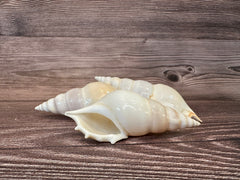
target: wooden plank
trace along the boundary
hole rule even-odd
[[[127,78],[147,80],[153,83],[163,83],[171,86],[178,90],[187,100],[209,100],[213,99],[240,100],[240,41],[227,41],[201,40],[187,41],[169,40],[149,39],[146,41],[140,38],[131,39],[127,38],[118,39],[112,38],[107,39],[91,38],[48,38],[8,37],[0,37],[0,75],[1,81],[0,100],[5,101],[32,100],[43,100],[54,96],[59,93],[75,87],[82,87],[89,82],[94,81],[94,76],[99,75],[108,76],[129,77]]]
[[[14,150],[8,149],[4,150],[0,150],[1,155],[0,159],[2,163],[0,164],[1,173],[1,177],[6,178],[28,178],[32,179],[43,178],[59,179],[104,178],[131,179],[135,178],[148,179],[157,179],[161,178],[176,179],[239,179],[239,160],[237,157],[239,154],[239,150],[236,145],[237,141],[230,143],[227,141],[222,141],[218,142],[192,142],[152,144],[120,145],[113,146],[109,145],[92,146],[60,147],[46,147],[43,149],[18,149]]]
[[[47,1],[37,0],[33,1],[29,0],[21,0],[15,1],[5,0],[0,2],[0,35],[9,36],[40,36],[83,37],[133,37],[150,38],[173,39],[240,39],[240,2],[233,0],[225,0],[217,1],[213,0],[205,1],[197,0],[193,1],[189,0],[173,0],[170,2],[167,0],[153,0],[149,1],[143,0],[126,0],[120,1],[98,0],[91,1],[85,0],[78,1],[68,0]]]
[[[187,0],[150,0],[114,1],[104,0],[82,1],[64,0],[53,1],[29,0],[1,0],[0,5],[0,179],[229,179],[240,179],[240,114],[239,110],[240,102],[240,2],[232,0],[213,1]],[[82,87],[89,82],[94,81],[95,75],[126,77],[137,79],[147,80],[153,83],[162,83],[172,86],[181,93],[187,102],[203,121],[202,125],[198,127],[160,134],[151,134],[140,137],[132,137],[112,145],[108,143],[99,143],[93,140],[85,139],[81,133],[74,130],[75,124],[73,120],[64,116],[35,111],[34,107],[45,100],[71,88]]]
[[[240,179],[240,170],[239,157],[240,149],[239,145],[240,141],[240,125],[239,121],[240,115],[238,110],[240,105],[239,101],[200,101],[190,101],[190,106],[202,113],[201,116],[204,122],[201,126],[174,132],[168,132],[160,135],[156,134],[151,134],[140,137],[131,137],[126,140],[121,141],[114,145],[107,143],[101,143],[91,140],[86,140],[80,132],[74,131],[75,123],[67,117],[54,115],[48,113],[34,112],[33,108],[37,102],[4,102],[0,103],[1,114],[0,119],[0,178],[21,178],[31,179],[46,178],[57,179],[90,178],[107,178],[130,179],[136,178],[149,179],[167,178],[172,179]]]

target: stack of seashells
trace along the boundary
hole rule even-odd
[[[128,138],[128,136],[139,136],[151,133],[160,133],[184,128],[188,127],[199,126],[201,121],[200,119],[187,104],[179,93],[175,90],[167,85],[159,84],[154,85],[146,81],[140,80],[135,81],[127,78],[122,79],[115,77],[102,77],[98,76],[94,78],[99,82],[93,82],[88,84],[82,88],[75,88],[68,91],[66,93],[60,94],[37,106],[35,110],[50,112],[57,114],[63,114],[73,119],[77,125],[75,129],[81,131],[85,136],[85,138],[91,138],[101,142],[109,142],[113,144],[120,140]]]

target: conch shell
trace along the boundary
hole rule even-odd
[[[199,122],[181,113],[170,107],[162,105],[162,104],[154,100],[145,98],[142,96],[134,92],[123,90],[117,90],[108,94],[101,99],[95,103],[91,105],[78,110],[66,112],[65,115],[72,118],[76,122],[77,126],[74,130],[80,130],[84,135],[85,133],[85,138],[91,138],[101,142],[109,142],[113,144],[120,140],[127,138],[130,136],[139,136],[144,135],[148,133],[159,133],[164,132],[170,130],[175,130],[190,127],[197,126],[201,124]]]
[[[108,93],[109,93],[115,90],[112,86],[101,82],[94,82],[88,84],[82,88],[75,88],[70,90],[65,93],[60,94],[58,95],[54,98],[52,98],[45,102],[35,107],[35,110],[50,112],[57,114],[63,114],[67,111],[77,110],[92,104],[96,102]]]
[[[141,80],[137,80],[135,81],[131,79],[125,78],[121,79],[117,77],[112,77],[96,76],[95,78],[97,81],[112,85],[113,87],[117,89],[128,90],[135,92],[146,98],[150,99],[155,100],[161,103],[165,106],[167,106],[171,107],[176,110],[200,122],[202,122],[200,119],[194,112],[187,104],[179,93],[174,89],[166,85],[162,84],[156,84],[154,85],[146,81]]]

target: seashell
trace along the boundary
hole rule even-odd
[[[166,85],[162,84],[156,84],[154,85],[146,81],[141,80],[137,80],[135,81],[131,79],[125,78],[121,79],[117,77],[110,77],[96,76],[95,78],[97,81],[112,85],[113,87],[117,89],[128,90],[135,92],[146,98],[150,99],[155,100],[161,103],[165,106],[168,106],[173,108],[178,111],[183,113],[188,116],[200,122],[202,122],[200,119],[194,112],[187,104],[179,93],[174,89]]]
[[[128,138],[128,136],[140,136],[144,135],[148,133],[161,133],[170,130],[175,130],[190,127],[197,126],[201,124],[199,122],[181,113],[170,107],[163,105],[157,101],[145,98],[138,94],[134,92],[123,90],[117,90],[108,94],[94,104],[78,110],[66,112],[65,115],[71,118],[75,121],[77,125],[75,130],[80,130],[84,135],[85,133],[85,138],[91,138],[101,142],[109,142],[113,144],[120,140]]]
[[[63,114],[67,111],[70,111],[79,109],[87,106],[94,103],[100,99],[108,93],[114,91],[115,89],[110,85],[100,82],[94,82],[88,84],[82,88],[75,88],[70,90],[65,93],[60,94],[58,95],[54,98],[52,98],[36,107],[35,106],[35,110],[50,112],[57,114]]]

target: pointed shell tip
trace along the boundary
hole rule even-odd
[[[95,76],[95,78],[94,76],[95,80],[99,81],[100,80],[100,76]]]
[[[191,117],[191,118],[200,123],[202,123],[202,120],[196,115],[192,116]]]
[[[87,139],[91,136],[89,134],[85,134],[85,139]]]
[[[37,106],[33,109],[40,111],[41,109],[40,110],[40,105]]]

